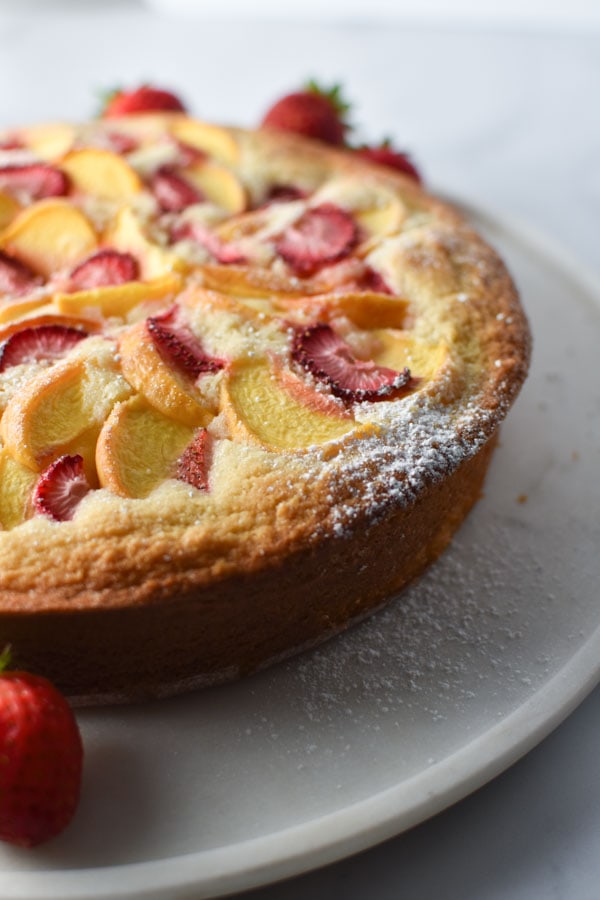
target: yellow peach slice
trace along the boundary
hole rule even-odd
[[[21,208],[19,203],[9,195],[2,192],[0,192],[0,230],[6,228],[19,212]]]
[[[274,273],[273,270],[256,268],[242,265],[229,265],[207,264],[199,268],[205,287],[235,296],[245,298],[263,298],[267,299],[275,295],[283,297],[287,296],[298,297],[316,293],[309,284],[303,285],[296,279]]]
[[[5,231],[0,236],[0,247],[27,264],[33,271],[38,272],[47,277],[58,270],[71,267],[94,251],[97,246],[97,238],[93,226],[82,212],[66,200],[58,199],[48,199],[36,203],[20,212]]]
[[[40,125],[28,127],[22,130],[21,135],[28,147],[39,159],[52,162],[58,160],[70,150],[77,134],[73,126],[66,123],[45,123]]]
[[[221,165],[208,161],[200,161],[184,169],[185,176],[201,193],[208,201],[232,214],[236,214],[242,212],[246,209],[248,200],[246,190],[240,181],[232,171]]]
[[[3,441],[13,457],[28,468],[39,471],[54,458],[64,452],[82,435],[94,427],[100,428],[115,403],[131,395],[131,387],[113,370],[76,357],[65,360],[31,378],[9,401],[0,424]]]
[[[103,200],[118,202],[125,201],[142,190],[142,183],[136,172],[121,156],[108,150],[97,148],[87,148],[69,152],[61,162],[61,169],[69,176],[74,187],[78,190],[95,196]]]
[[[259,443],[269,449],[294,451],[338,440],[360,427],[344,411],[337,414],[327,412],[299,401],[289,392],[265,360],[238,365],[224,384],[224,409],[232,434],[244,440]]]
[[[188,269],[186,263],[174,252],[152,242],[146,235],[140,222],[132,210],[128,207],[123,207],[118,213],[113,223],[104,236],[103,244],[122,252],[131,253],[139,262],[142,280],[149,281],[174,272],[184,272]]]
[[[406,216],[406,211],[403,203],[396,197],[392,197],[378,205],[355,212],[355,217],[358,223],[369,237],[380,237],[394,233],[400,228]]]
[[[174,370],[162,357],[147,329],[146,321],[142,320],[133,325],[121,335],[119,342],[119,350],[122,372],[130,384],[154,407],[166,416],[189,427],[196,427],[208,424],[215,414],[215,406],[191,380],[187,381]]]
[[[444,343],[429,344],[414,337],[409,333],[393,329],[375,329],[369,332],[374,341],[371,347],[371,357],[376,364],[400,371],[408,367],[413,377],[429,381],[449,360],[448,346]]]
[[[48,296],[40,297],[11,300],[0,305],[0,325],[19,320],[27,316],[31,312],[38,309],[43,306],[48,304]]]
[[[166,417],[138,396],[115,406],[99,435],[96,453],[96,464],[100,485],[123,497],[144,498],[162,482],[173,476],[174,464],[193,439],[194,429]]]
[[[118,285],[112,285],[78,291],[71,293],[55,295],[53,299],[59,311],[66,315],[75,315],[88,308],[97,309],[104,317],[124,317],[135,307],[141,303],[172,299],[182,287],[183,282],[181,277],[174,272],[147,282],[133,281]]]
[[[219,161],[231,165],[236,165],[240,154],[239,148],[233,136],[226,130],[216,125],[185,117],[175,119],[171,127],[171,132],[176,139],[215,158]]]
[[[30,516],[32,511],[32,495],[38,476],[28,468],[12,458],[7,449],[3,447],[0,451],[0,528],[8,530],[20,524]]]

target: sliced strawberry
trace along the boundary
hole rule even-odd
[[[55,196],[63,196],[67,194],[69,189],[69,181],[66,174],[58,168],[45,163],[33,163],[24,165],[11,165],[0,167],[0,190],[13,194],[26,196],[29,200],[38,200]]]
[[[176,475],[177,479],[189,484],[199,490],[205,491],[209,490],[208,473],[207,450],[208,433],[203,427],[197,433],[178,461]]]
[[[161,316],[151,317],[146,320],[146,327],[157,349],[165,361],[176,368],[183,374],[195,381],[200,375],[220,371],[225,365],[224,360],[208,356],[205,352],[200,342],[186,325],[177,321],[177,310],[171,310]]]
[[[28,266],[16,259],[11,257],[0,251],[0,294],[9,294],[15,296],[21,296],[28,293],[42,283],[42,279],[33,272]]]
[[[135,280],[139,277],[139,266],[137,260],[131,254],[119,252],[113,249],[107,248],[94,254],[73,269],[69,277],[69,288],[73,291],[90,289],[99,287],[123,284]]]
[[[164,212],[179,212],[191,205],[205,201],[204,195],[200,191],[172,169],[166,166],[160,168],[152,177],[150,187],[159,205]]]
[[[16,134],[11,136],[7,136],[0,141],[0,151],[8,151],[25,149],[26,146],[22,140]]]
[[[46,515],[58,521],[66,521],[72,519],[78,505],[91,488],[85,474],[81,455],[65,455],[52,462],[41,475],[35,489],[33,498],[36,511]]]
[[[186,222],[176,228],[172,234],[173,240],[191,240],[203,247],[221,264],[243,264],[247,262],[247,258],[235,245],[223,242],[217,235],[204,225],[198,222]]]
[[[267,194],[266,203],[288,202],[303,199],[307,196],[305,191],[291,184],[279,184],[277,185],[273,185]]]
[[[360,290],[370,291],[380,293],[392,295],[394,293],[381,274],[372,268],[367,266],[362,277],[360,278],[358,286]]]
[[[0,372],[4,372],[10,367],[21,364],[29,364],[42,361],[53,361],[64,356],[78,343],[88,335],[83,330],[58,324],[51,324],[32,327],[25,327],[9,336],[0,346]]]
[[[365,361],[357,359],[350,348],[329,325],[317,324],[296,332],[292,348],[292,357],[318,379],[328,384],[333,394],[348,402],[373,401],[388,398],[397,391],[407,386],[411,380],[410,371],[406,368],[401,372],[377,365],[371,361]]]
[[[178,164],[183,167],[191,166],[192,164],[204,161],[208,158],[208,154],[199,148],[195,147],[180,140],[174,139],[175,146],[177,147],[178,153]]]
[[[118,154],[126,154],[134,152],[139,146],[138,141],[133,137],[122,132],[114,131],[105,133],[106,142],[111,150]]]
[[[279,254],[298,275],[303,276],[309,275],[319,268],[337,261],[348,255],[358,238],[358,228],[351,214],[330,202],[308,210],[291,226],[281,235],[276,244],[276,249]]]
[[[151,112],[185,112],[185,107],[182,102],[173,92],[150,85],[143,85],[138,88],[130,90],[122,90],[118,89],[109,93],[101,113],[102,118],[116,118],[128,115]]]

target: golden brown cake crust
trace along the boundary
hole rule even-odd
[[[87,494],[70,522],[35,514],[0,534],[0,636],[13,644],[16,661],[48,675],[73,697],[86,702],[110,702],[172,693],[244,674],[332,635],[379,606],[438,556],[479,495],[499,426],[523,383],[529,362],[530,334],[512,280],[498,256],[450,207],[434,199],[407,178],[313,143],[274,133],[221,129],[237,149],[237,158],[226,165],[246,190],[251,210],[260,209],[268,186],[295,184],[309,197],[300,204],[336,203],[376,226],[349,255],[375,268],[407,306],[404,329],[440,358],[439,365],[406,395],[352,405],[354,428],[341,438],[295,449],[276,448],[239,430],[226,384],[205,423],[213,442],[209,491],[199,491],[170,478],[143,497],[124,497],[101,485]],[[255,319],[247,329],[245,316],[261,308],[253,290],[249,307],[236,291],[216,290],[211,276],[214,260],[190,260],[186,245],[173,245],[184,261],[179,301],[195,315],[201,310],[208,334],[227,334],[215,353],[232,354],[234,332],[260,330]],[[307,284],[298,305],[310,308],[310,296],[335,298],[353,291]],[[267,325],[265,359],[283,351],[282,327]],[[181,116],[151,118],[152,143]],[[272,285],[283,267],[280,260],[259,261],[249,267],[269,271]],[[119,339],[140,320],[128,314],[111,327]],[[245,228],[243,212],[222,217],[217,226]],[[123,363],[119,373],[128,392],[140,390]],[[216,267],[220,278],[235,276],[236,264]],[[91,337],[81,352],[86,364],[96,353]],[[3,442],[10,452],[13,431],[5,424]],[[376,218],[383,210],[394,225]],[[244,344],[244,365],[252,354]],[[129,402],[129,392],[114,402]]]

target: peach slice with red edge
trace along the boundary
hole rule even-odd
[[[65,315],[77,315],[87,310],[96,309],[105,317],[125,317],[133,309],[142,303],[159,301],[170,302],[183,287],[182,277],[176,273],[170,273],[146,282],[132,281],[119,285],[113,285],[66,293],[55,294],[53,299],[59,312]]]
[[[58,199],[49,199],[38,202],[21,211],[8,227],[0,236],[0,247],[23,262],[34,271],[48,277],[57,271],[66,268],[71,268],[82,259],[90,255],[97,248],[97,236],[92,224],[82,212],[66,200]]]
[[[250,360],[234,366],[223,387],[223,402],[226,418],[233,436],[242,440],[260,444],[268,449],[293,451],[337,441],[354,432],[358,435],[366,430],[360,426],[345,411],[339,410],[334,414],[307,402],[300,402],[286,389],[285,384],[266,360]],[[307,384],[306,391],[312,390]]]
[[[167,479],[175,477],[178,460],[192,441],[195,429],[164,415],[137,394],[128,400],[115,406],[100,432],[96,450],[96,464],[100,485],[123,497],[143,498]]]
[[[95,427],[99,430],[115,403],[132,395],[131,387],[117,371],[112,359],[112,349],[98,350],[98,358],[86,358],[76,351],[71,356],[34,376],[10,399],[0,423],[0,429],[4,443],[11,455],[21,463],[36,471],[40,471],[53,459],[67,451],[80,436]]]
[[[75,127],[66,123],[44,123],[36,126],[30,126],[21,130],[20,135],[27,146],[39,159],[51,162],[60,160],[72,148],[76,135]]]
[[[36,473],[13,458],[4,446],[0,450],[0,528],[7,530],[17,526],[32,515],[32,495],[38,477]]]
[[[149,404],[169,418],[188,426],[195,427],[208,424],[216,413],[216,403],[202,389],[202,378],[196,385],[193,378],[185,376],[177,366],[167,360],[160,350],[148,327],[148,319],[134,324],[119,337],[119,352],[122,370],[125,377],[136,390],[145,397]]]
[[[239,161],[240,151],[236,140],[227,130],[216,125],[187,117],[181,117],[174,120],[170,128],[171,133],[178,141],[204,153],[227,165],[234,165]]]
[[[32,315],[27,315],[14,321],[8,320],[4,322],[0,319],[0,342],[4,341],[12,335],[26,328],[34,328],[51,325],[59,325],[72,328],[77,328],[88,333],[98,332],[102,327],[101,319],[79,315],[62,315],[51,304],[47,304],[43,311],[38,307],[31,307]]]
[[[104,235],[103,244],[125,253],[129,253],[137,259],[140,267],[140,273],[142,280],[147,281],[176,272],[185,272],[188,267],[184,260],[177,254],[152,242],[145,233],[142,225],[131,208],[127,206],[120,209],[113,222]]]
[[[6,228],[19,212],[21,207],[17,200],[8,194],[0,191],[0,230]]]
[[[240,265],[229,265],[205,264],[199,268],[204,285],[208,288],[244,298],[250,297],[267,299],[276,295],[280,297],[304,297],[313,293],[321,293],[323,289],[312,290],[310,284],[301,283],[298,279],[276,273],[270,269],[263,269]]]
[[[206,160],[200,160],[185,168],[183,172],[186,178],[201,194],[207,201],[223,209],[232,215],[243,212],[249,204],[246,189],[236,175],[229,169],[219,164]]]
[[[142,183],[136,172],[120,155],[101,148],[86,148],[71,151],[61,160],[61,169],[68,175],[75,190],[92,195],[102,200],[117,202],[124,202],[142,191]]]

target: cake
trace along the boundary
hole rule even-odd
[[[479,496],[500,426],[527,374],[530,335],[515,287],[501,259],[451,207],[434,198],[408,177],[297,135],[212,125],[175,111],[14,129],[0,138],[0,641],[11,644],[15,663],[50,678],[76,702],[101,703],[159,697],[239,677],[331,637],[383,605],[439,555]]]

